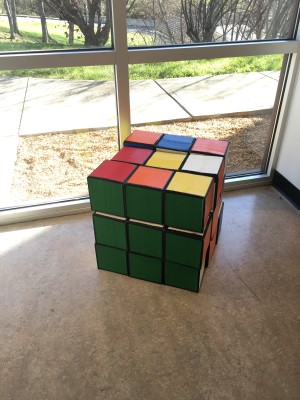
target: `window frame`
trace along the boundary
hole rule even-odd
[[[287,67],[282,73],[281,79],[283,83],[280,91],[277,95],[278,108],[276,112],[275,123],[268,155],[268,164],[265,173],[226,179],[225,184],[225,190],[232,190],[270,184],[275,167],[283,134],[293,87],[300,61],[300,43],[299,14],[296,22],[297,34],[294,39],[286,40],[273,40],[253,42],[231,42],[177,46],[151,47],[127,47],[126,1],[111,0],[112,8],[112,24],[113,40],[111,49],[97,49],[38,52],[24,52],[0,54],[0,70],[71,67],[76,66],[91,66],[114,65],[115,79],[119,148],[131,130],[129,81],[129,65],[134,64],[222,58],[279,54],[286,54],[288,59]],[[90,212],[90,204],[88,196],[79,198],[65,199],[58,201],[46,201],[40,204],[17,206],[0,210],[0,225],[79,213]]]

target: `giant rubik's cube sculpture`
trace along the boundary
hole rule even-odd
[[[98,268],[158,283],[198,292],[204,271],[213,253],[221,227],[223,207],[222,194],[224,183],[226,157],[229,145],[228,141],[222,141],[142,131],[135,131],[124,141],[124,147],[110,160],[106,160],[88,176],[88,185],[92,210],[95,236],[95,245]]]

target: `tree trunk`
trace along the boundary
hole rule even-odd
[[[20,34],[18,27],[17,19],[16,6],[15,0],[11,0],[11,12],[12,18],[14,29],[15,34],[21,35]]]
[[[43,0],[37,0],[38,11],[40,18],[41,22],[42,34],[42,43],[48,44],[49,42],[49,33],[48,33],[46,17],[44,9],[44,5]]]
[[[13,21],[11,12],[10,7],[8,1],[9,0],[4,0],[4,5],[7,15],[9,23],[10,31],[10,38],[11,40],[15,39],[15,34]]]
[[[74,24],[73,22],[69,22],[69,45],[73,45],[74,43]]]

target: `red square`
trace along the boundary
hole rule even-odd
[[[100,164],[89,176],[91,177],[110,180],[118,182],[124,182],[136,168],[136,165],[131,164],[122,162],[106,160]]]
[[[125,140],[125,142],[129,142],[138,143],[149,145],[155,145],[162,135],[162,133],[151,132],[138,130],[133,131]]]
[[[114,161],[119,161],[142,165],[146,162],[151,155],[152,155],[153,151],[149,149],[145,149],[130,147],[124,147],[111,159]]]
[[[191,150],[193,152],[197,152],[201,153],[214,155],[225,156],[228,149],[229,143],[228,141],[202,138],[197,138]]]

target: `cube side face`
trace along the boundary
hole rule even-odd
[[[127,259],[126,252],[123,250],[110,247],[97,244],[95,245],[96,251],[96,255],[97,259],[98,269],[109,270],[107,271],[115,272],[120,274],[127,275]]]
[[[100,244],[118,248],[125,250],[127,250],[126,228],[126,224],[125,220],[123,221],[115,220],[95,214],[93,216],[95,239],[97,244]]]
[[[195,292],[199,292],[199,275],[200,271],[199,270],[188,267],[172,262],[166,261],[165,264],[165,284],[171,286]]]
[[[199,197],[188,196],[183,194],[170,192],[165,192],[165,223],[168,227],[172,227],[180,229],[184,229],[196,232],[202,232],[204,228],[205,224],[204,203],[204,199]]]
[[[225,170],[225,160],[223,160],[222,167],[221,165],[220,171],[218,175],[218,182],[217,193],[215,203],[216,204],[220,198],[222,194],[224,188]]]
[[[125,192],[126,190],[126,199],[127,217],[133,219],[155,223],[162,224],[162,191],[133,185],[126,185]]]
[[[196,239],[193,237],[186,235],[177,234],[166,232],[165,245],[165,260],[185,265],[197,269],[201,268],[201,263],[203,251],[203,243],[202,239]]]
[[[124,202],[123,193],[123,187],[121,183],[94,178],[88,178],[88,186],[90,198],[91,206],[91,210],[119,216],[125,216]]]
[[[162,273],[163,265],[162,260],[151,257],[130,253],[129,254],[129,266],[130,276],[136,278],[145,280],[157,283],[162,283]]]
[[[214,182],[212,182],[212,184],[207,195],[205,199],[204,217],[203,219],[205,224],[207,223],[210,213],[213,210],[215,198],[215,190],[216,190]]]
[[[222,202],[219,215],[218,222],[217,234],[216,239],[216,243],[218,243],[219,238],[221,230],[223,217],[224,206],[224,202]]]
[[[212,219],[211,217],[206,228],[205,234],[203,240],[203,245],[202,260],[201,264],[203,267],[208,266],[209,257],[209,253],[208,252],[211,238],[212,224]],[[208,265],[205,265],[206,264]]]
[[[220,198],[219,201],[217,203],[216,207],[213,212],[212,223],[211,235],[211,239],[217,235],[217,230],[218,226],[219,216],[221,208],[222,202]]]
[[[212,238],[210,242],[209,255],[209,261],[210,261],[214,252],[216,245],[216,238],[217,238],[215,234],[215,237]]]
[[[129,223],[128,227],[129,237],[129,251],[142,254],[147,255],[154,257],[161,258],[162,256],[163,233],[162,230],[152,228],[134,224]]]

